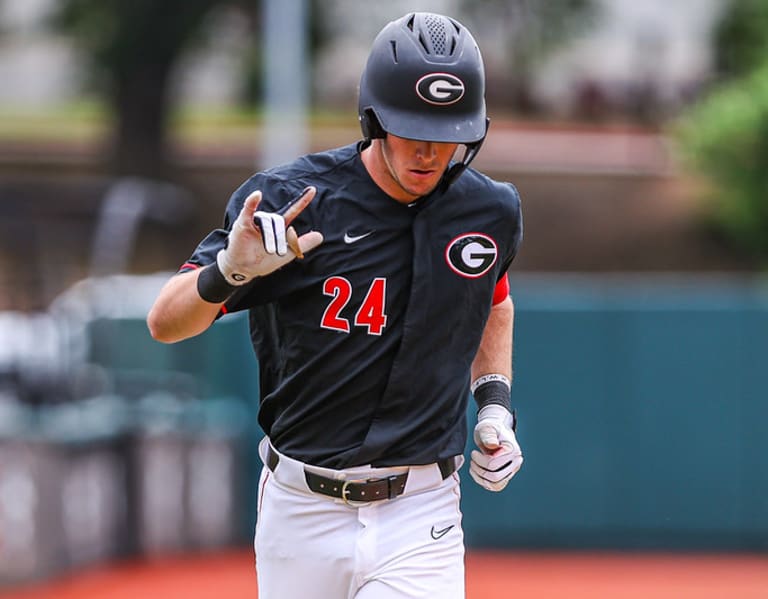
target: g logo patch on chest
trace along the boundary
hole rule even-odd
[[[498,253],[497,246],[494,240],[488,236],[480,233],[465,233],[453,239],[447,246],[445,252],[445,259],[451,269],[461,276],[469,278],[477,278],[485,274],[496,262]]]
[[[448,73],[431,73],[422,77],[416,82],[416,89],[417,93],[421,99],[430,104],[437,105],[448,105],[453,104],[461,99],[465,92],[465,87],[463,82],[457,77]]]

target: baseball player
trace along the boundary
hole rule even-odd
[[[481,52],[469,31],[454,19],[432,13],[414,13],[387,24],[374,41],[360,82],[359,117],[364,139],[358,143],[307,156],[252,176],[233,194],[227,205],[223,228],[212,231],[160,293],[147,319],[153,338],[169,343],[204,332],[220,314],[248,309],[251,335],[260,370],[259,422],[266,435],[259,447],[264,466],[260,481],[255,546],[260,599],[305,599],[464,598],[464,551],[458,474],[467,437],[466,409],[471,390],[479,410],[469,471],[473,480],[490,491],[501,491],[523,463],[510,404],[513,307],[506,274],[523,237],[520,202],[516,189],[469,168],[487,133]]]

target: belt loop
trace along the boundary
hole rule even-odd
[[[399,478],[393,475],[388,477],[387,478],[387,485],[388,499],[392,499],[397,497],[397,489],[392,484]]]

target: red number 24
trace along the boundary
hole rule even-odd
[[[321,327],[328,329],[349,333],[351,329],[349,320],[340,315],[350,300],[352,293],[352,284],[344,277],[335,276],[327,279],[323,285],[323,294],[332,298],[325,310],[321,320]],[[363,301],[356,313],[354,319],[354,325],[367,328],[368,334],[381,335],[388,319],[385,313],[386,279],[379,276],[373,280]]]

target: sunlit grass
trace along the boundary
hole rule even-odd
[[[0,143],[21,142],[60,142],[67,141],[86,143],[99,141],[109,134],[114,123],[111,114],[104,104],[93,101],[82,101],[76,103],[44,108],[0,105]],[[169,124],[172,139],[185,143],[204,143],[225,141],[250,140],[257,134],[263,124],[264,112],[256,108],[222,107],[197,107],[178,108],[172,115]],[[356,127],[356,115],[349,111],[335,111],[319,110],[308,115],[307,122],[312,128],[337,127]]]
[[[90,141],[102,138],[109,129],[107,112],[103,106],[97,103],[84,101],[73,104],[69,104],[51,108],[0,105],[0,142],[75,141]]]

